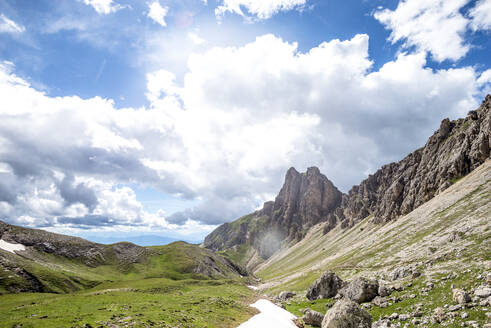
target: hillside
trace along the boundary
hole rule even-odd
[[[390,222],[404,216],[441,193],[485,162],[490,155],[491,133],[491,95],[488,95],[478,109],[470,111],[466,118],[455,120],[444,119],[439,128],[428,140],[425,145],[407,156],[399,162],[386,165],[353,188],[346,194],[341,193],[316,167],[310,168],[304,173],[299,173],[293,167],[286,173],[284,185],[274,202],[266,202],[262,209],[230,223],[225,223],[205,238],[203,245],[208,248],[222,253],[252,270],[265,261],[278,251],[287,249],[312,234],[311,227],[320,224],[315,231],[321,229],[324,234],[336,228],[338,233],[368,219],[377,224]]]
[[[90,242],[80,238],[61,235],[39,230],[13,226],[0,221],[0,239],[4,245],[15,245],[24,249],[12,252],[0,248],[0,293],[31,291],[65,293],[93,287],[104,282],[152,278],[189,279],[240,279],[245,272],[230,261],[203,248],[182,242],[176,242],[165,246],[149,247],[142,247],[129,243],[119,243],[111,245],[104,245]]]

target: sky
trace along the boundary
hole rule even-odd
[[[218,225],[256,210],[278,193],[288,167],[302,171],[315,165],[344,193],[383,165],[398,160],[423,145],[444,118],[456,119],[476,108],[491,88],[491,0],[377,0],[373,1],[331,0],[5,0],[0,2],[0,221],[103,241],[127,240],[143,243],[147,240],[183,240],[199,242]]]

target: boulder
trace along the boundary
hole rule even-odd
[[[388,286],[384,284],[379,284],[378,291],[378,295],[382,297],[384,297],[388,296],[392,293],[393,289],[393,288]]]
[[[471,298],[469,294],[463,290],[461,289],[453,289],[453,301],[459,304],[463,304],[467,303],[471,301]]]
[[[316,327],[321,327],[324,316],[324,315],[316,311],[309,309],[307,309],[301,319],[305,322],[303,323]]]
[[[324,298],[329,298],[333,297],[337,294],[339,289],[343,287],[343,282],[335,273],[331,271],[327,271],[310,286],[307,292],[306,297],[310,300],[314,300]]]
[[[356,278],[347,285],[340,290],[340,294],[349,299],[358,303],[368,302],[375,298],[378,294],[379,285],[377,280],[370,280],[364,277]]]
[[[283,291],[279,294],[278,299],[281,301],[285,301],[291,298],[296,295],[294,292],[288,291]]]
[[[448,318],[447,317],[447,316],[444,308],[440,307],[439,307],[435,309],[433,313],[433,320],[437,323],[441,323]]]
[[[491,296],[491,287],[479,286],[474,292],[475,295],[481,298],[486,298],[490,296]]]
[[[328,310],[322,322],[322,328],[371,328],[372,318],[370,314],[366,311],[361,308],[357,303],[345,298],[338,301],[332,308]]]

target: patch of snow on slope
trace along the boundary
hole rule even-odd
[[[15,251],[21,251],[25,250],[25,246],[21,244],[15,244],[9,243],[5,241],[0,239],[0,249],[2,249],[4,250],[15,254]]]
[[[238,328],[298,328],[293,322],[296,316],[285,310],[277,306],[271,302],[265,299],[261,299],[250,305],[260,311],[260,313],[254,316],[246,322],[241,324]]]

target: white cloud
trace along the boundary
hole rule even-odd
[[[21,25],[20,25],[7,17],[3,14],[0,14],[0,33],[21,33],[25,31],[25,27]]]
[[[193,32],[189,32],[188,34],[188,38],[190,39],[193,44],[198,45],[202,45],[206,43],[206,40],[205,40],[198,35],[197,33]]]
[[[477,30],[484,29],[482,30],[487,30],[491,29],[491,0],[481,0],[476,3],[475,7],[470,10],[469,15],[472,19],[471,25],[472,29]]]
[[[248,13],[260,19],[269,19],[274,15],[282,11],[288,11],[301,8],[308,0],[222,0],[221,4],[214,10],[218,18],[228,12],[237,14],[246,17],[246,13],[241,10],[245,7]]]
[[[192,55],[188,61],[188,70],[181,82],[170,72],[161,70],[147,74],[147,96],[151,105],[147,108],[115,108],[113,101],[97,98],[51,97],[35,89],[12,72],[12,65],[0,65],[0,215],[16,223],[61,227],[140,227],[155,226],[164,229],[192,229],[206,231],[205,224],[216,224],[249,212],[278,192],[285,171],[292,165],[302,170],[315,164],[344,191],[383,164],[397,159],[420,146],[446,116],[457,118],[477,105],[476,97],[489,80],[489,72],[480,74],[471,67],[435,71],[426,67],[426,53],[402,54],[374,71],[368,52],[368,35],[357,35],[350,40],[325,42],[307,52],[300,52],[296,43],[289,43],[272,35],[266,35],[240,47],[217,47]],[[202,199],[198,206],[166,219],[161,212],[147,213],[128,184],[148,185],[167,194],[180,195],[184,198]],[[185,224],[179,228],[172,223]]]
[[[384,9],[375,12],[374,17],[391,30],[390,40],[394,43],[399,41],[403,41],[406,48],[414,46],[420,50],[431,52],[434,59],[441,62],[447,59],[455,61],[465,56],[469,49],[469,45],[465,42],[464,37],[468,24],[468,20],[458,11],[470,0],[438,0],[434,1],[420,0],[404,0],[400,2],[395,10]]]
[[[117,11],[123,8],[124,7],[116,3],[115,4],[113,0],[83,0],[84,3],[93,7],[95,11],[99,14],[104,14],[106,15]]]
[[[164,27],[168,26],[167,25],[165,21],[165,17],[167,16],[169,8],[165,6],[163,8],[158,1],[154,1],[149,5],[149,9],[148,16],[149,17],[157,23]]]

